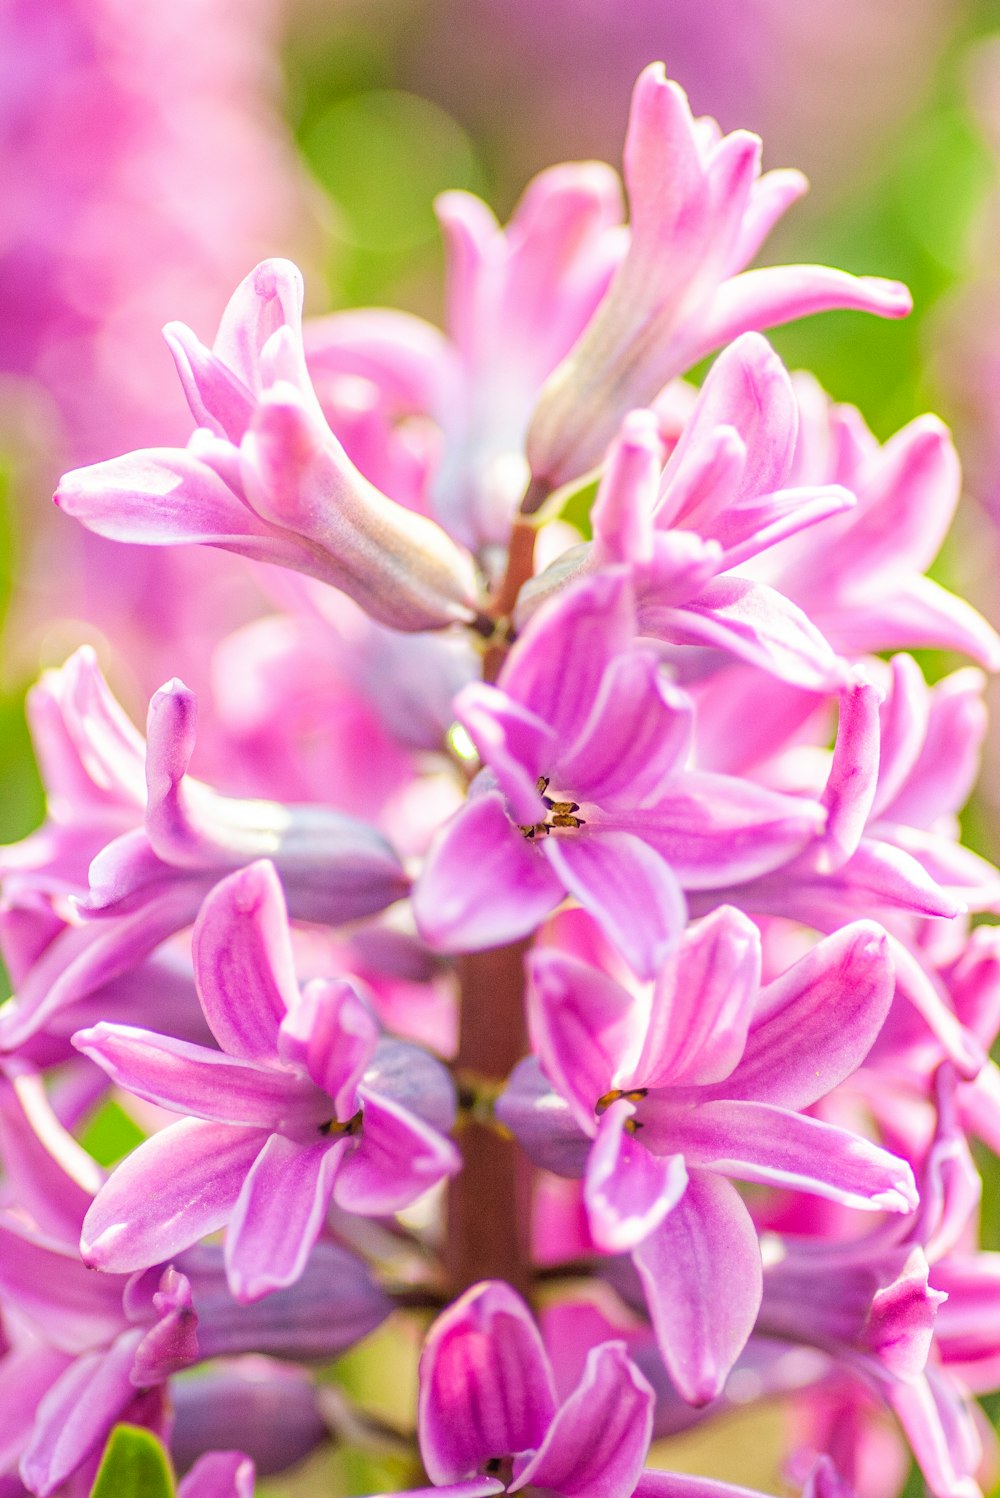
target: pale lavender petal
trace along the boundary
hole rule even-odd
[[[0,1362],[0,1406],[4,1413],[4,1421],[0,1429],[0,1473],[6,1473],[15,1468],[24,1447],[30,1438],[38,1407],[45,1394],[58,1380],[73,1361],[71,1356],[46,1346],[30,1343],[23,1349],[15,1348],[7,1350]]]
[[[580,1127],[592,1135],[596,1128],[594,1110],[596,1102],[615,1085],[617,1072],[633,1058],[641,1038],[642,1012],[634,997],[610,976],[555,949],[541,948],[530,953],[526,961],[529,980],[527,1010],[532,1046],[547,1077],[568,1102]]]
[[[283,1021],[279,1037],[279,1049],[283,1060],[303,1069],[333,1102],[332,1116],[327,1103],[328,1115],[343,1123],[348,1122],[356,1108],[355,1094],[360,1077],[374,1054],[378,1038],[378,1024],[347,979],[314,979],[306,985],[300,997],[295,999]]]
[[[80,1250],[87,1263],[107,1271],[130,1272],[165,1260],[223,1226],[230,1216],[249,1168],[269,1137],[266,1131],[186,1119],[151,1137],[119,1166],[92,1204],[84,1223]]]
[[[783,540],[825,519],[856,507],[857,499],[849,490],[836,484],[783,490],[765,496],[756,502],[743,503],[718,522],[716,528],[725,538],[725,548],[717,571],[731,571]]]
[[[806,1108],[855,1072],[867,1055],[887,1015],[894,992],[894,975],[887,934],[872,922],[855,922],[819,942],[809,953],[761,993],[742,1060],[727,1079],[707,1094],[730,1099],[752,1099],[792,1109]]]
[[[762,1295],[762,1270],[756,1230],[750,1214],[735,1188],[724,1180],[700,1171],[692,1173],[684,1197],[656,1230],[633,1253],[662,1355],[678,1392],[692,1405],[704,1404],[718,1395],[732,1366],[753,1330]]]
[[[507,1284],[492,1280],[472,1287],[437,1318],[427,1335],[421,1357],[418,1420],[420,1450],[426,1470],[436,1484],[454,1482],[475,1473],[485,1462],[539,1449],[555,1412],[555,1396],[551,1373],[539,1333],[524,1302]]]
[[[248,1125],[267,1130],[276,1128],[282,1120],[301,1116],[308,1120],[317,1112],[316,1089],[305,1079],[272,1067],[232,1060],[221,1052],[128,1026],[100,1023],[88,1030],[78,1031],[73,1038],[74,1046],[95,1061],[122,1088],[168,1109],[217,1122]]]
[[[39,1404],[32,1438],[22,1458],[19,1471],[27,1487],[41,1498],[48,1498],[99,1445],[137,1394],[129,1376],[135,1349],[142,1336],[142,1331],[131,1331],[118,1338],[110,1348],[78,1358],[46,1394]]]
[[[825,820],[823,809],[809,798],[784,795],[745,779],[703,771],[688,770],[674,783],[659,802],[631,818],[617,812],[615,823],[639,834],[661,854],[685,889],[721,888],[763,875],[789,861],[820,831]]]
[[[456,1114],[456,1098],[454,1081],[446,1066],[419,1046],[382,1036],[362,1079],[367,1091],[389,1100],[425,1121],[441,1133],[448,1133],[454,1125]]]
[[[44,1233],[75,1247],[78,1240],[80,1225],[94,1195],[103,1183],[104,1173],[62,1125],[50,1105],[40,1076],[25,1072],[0,1081],[0,1139],[6,1182],[13,1190],[19,1206],[26,1209],[35,1224]]]
[[[530,933],[563,897],[563,885],[539,848],[525,838],[507,816],[500,792],[491,791],[474,798],[447,824],[430,850],[413,892],[413,908],[419,932],[432,946],[455,951],[475,950],[504,944]]]
[[[612,660],[631,645],[634,634],[634,609],[626,569],[610,568],[577,583],[539,609],[512,650],[500,674],[498,686],[549,725],[561,745],[570,750],[584,726],[599,691],[601,680]]]
[[[228,1286],[222,1247],[212,1244],[189,1250],[183,1257],[183,1268],[196,1288],[198,1318],[198,1343],[204,1358],[232,1358],[254,1351],[285,1360],[325,1361],[340,1354],[383,1322],[393,1309],[393,1303],[358,1257],[321,1238],[315,1245],[298,1280],[249,1305],[235,1301]]]
[[[625,1342],[609,1342],[590,1350],[580,1384],[556,1413],[539,1452],[525,1461],[515,1462],[515,1478],[507,1491],[515,1492],[530,1484],[532,1490],[557,1493],[563,1498],[630,1498],[646,1457],[651,1435],[655,1396],[652,1388],[627,1355]]]
[[[923,1377],[910,1381],[893,1381],[885,1390],[887,1400],[902,1426],[929,1490],[938,1498],[981,1498],[982,1491],[975,1479],[983,1458],[982,1442],[962,1387],[951,1380],[946,1371],[929,1368]]]
[[[684,1110],[662,1106],[652,1095],[639,1108],[647,1145],[667,1153],[682,1152],[690,1164],[749,1180],[801,1190],[856,1208],[902,1212],[912,1211],[919,1200],[908,1163],[857,1135],[807,1116],[757,1102],[715,1101]]]
[[[928,577],[911,577],[895,581],[891,588],[874,589],[864,598],[853,597],[837,616],[837,637],[840,648],[856,653],[924,647],[949,649],[969,656],[992,672],[1000,668],[1000,643],[996,633],[980,613],[964,600]]]
[[[176,1498],[253,1498],[255,1473],[254,1463],[240,1451],[213,1451],[202,1456],[180,1482]]]
[[[745,457],[739,490],[730,501],[738,507],[740,499],[779,491],[788,475],[794,451],[798,416],[792,385],[781,361],[764,338],[753,332],[743,335],[721,353],[706,376],[694,408],[663,476],[666,483],[684,464],[689,452],[697,450],[707,435],[722,425],[735,429],[744,445]],[[706,495],[700,508],[678,511],[672,507],[669,486],[656,522],[661,525],[682,525],[730,544],[725,528],[729,505],[719,516],[723,530],[715,529],[716,503]]]
[[[73,1355],[111,1340],[123,1327],[122,1299],[123,1281],[116,1277],[95,1275],[71,1248],[42,1241],[11,1213],[0,1214],[0,1288],[6,1301],[28,1320],[55,1349]]]
[[[304,291],[302,274],[288,259],[274,257],[261,262],[243,279],[230,298],[224,311],[213,347],[215,354],[254,392],[260,391],[260,355],[265,345],[274,333],[286,327],[299,334]]]
[[[880,695],[874,686],[861,681],[844,690],[840,697],[838,730],[830,770],[821,800],[829,813],[825,833],[810,853],[816,868],[825,873],[838,868],[856,851],[871,813],[879,777],[880,755]]]
[[[627,415],[609,453],[590,515],[595,554],[601,563],[648,561],[652,553],[652,516],[661,472],[663,448],[655,412],[637,409]]]
[[[185,324],[174,322],[163,327],[163,335],[172,356],[190,410],[198,427],[205,428],[235,444],[239,443],[247,428],[253,407],[253,397],[250,390],[212,351],[207,350]]]
[[[629,650],[613,659],[604,674],[589,718],[574,744],[561,746],[554,759],[560,787],[571,791],[575,799],[595,802],[609,810],[618,805],[635,807],[659,796],[666,781],[681,767],[690,749],[693,707],[689,697],[666,682],[656,655],[650,651]]]
[[[742,1054],[760,978],[761,957],[759,932],[750,919],[731,906],[724,906],[688,929],[657,976],[648,1028],[643,1049],[631,1078],[633,1086],[650,1087],[710,1084],[728,1076]]]
[[[677,645],[710,646],[724,650],[804,690],[825,692],[838,689],[846,679],[847,669],[817,628],[798,607],[772,588],[733,573],[713,579],[695,598],[677,607],[659,607],[654,596],[642,599],[639,612],[639,632]]]
[[[10,1052],[44,1027],[51,1016],[137,966],[164,939],[193,922],[206,889],[202,882],[177,880],[156,890],[120,918],[67,927],[51,942],[20,987],[16,998],[0,1011],[0,1049]]]
[[[912,308],[912,298],[901,283],[874,277],[857,277],[832,268],[809,265],[793,265],[750,270],[729,279],[720,287],[704,317],[698,321],[697,332],[685,346],[685,368],[747,330],[769,328],[826,310],[848,308],[894,318],[906,316]]]
[[[252,1061],[276,1058],[279,1026],[298,997],[284,895],[273,865],[263,859],[222,880],[205,898],[191,940],[199,996],[209,1025],[224,1052]]]
[[[709,1478],[691,1474],[646,1470],[641,1475],[634,1489],[632,1498],[761,1498],[759,1491]],[[846,1498],[846,1495],[838,1494],[836,1498]],[[810,1498],[816,1498],[816,1495],[810,1494]]]
[[[366,1215],[386,1215],[404,1208],[431,1186],[461,1169],[461,1156],[455,1145],[413,1113],[362,1085],[357,1089],[363,1112],[362,1134],[354,1149],[344,1156],[333,1190],[335,1202],[344,1209]]]
[[[641,979],[653,977],[682,928],[686,913],[684,898],[673,872],[658,852],[634,832],[601,827],[591,835],[551,836],[544,841],[544,852],[566,889],[589,911]]]
[[[494,1478],[482,1477],[460,1482],[415,1489],[409,1489],[399,1493],[374,1495],[374,1498],[487,1498],[508,1491],[503,1483]]]
[[[197,705],[193,694],[175,679],[153,696],[147,724],[147,834],[157,853],[171,865],[218,874],[228,870],[237,870],[257,859],[272,858],[281,876],[293,918],[337,925],[376,912],[407,892],[408,882],[394,850],[373,826],[318,804],[290,805],[258,799],[242,800],[221,795],[183,774],[194,745]]]
[[[473,682],[463,689],[454,702],[455,715],[468,731],[484,762],[489,764],[508,800],[512,812],[527,826],[542,820],[546,812],[536,785],[540,775],[555,763],[557,743],[554,733],[536,714],[496,688],[484,683]]]
[[[808,179],[799,170],[786,168],[771,170],[765,173],[754,183],[752,193],[740,227],[739,240],[731,262],[733,267],[748,264],[754,257],[773,227],[793,203],[808,191]]]
[[[609,1106],[602,1119],[588,1162],[583,1194],[591,1232],[598,1246],[611,1254],[635,1249],[657,1227],[682,1198],[688,1181],[683,1155],[653,1155],[642,1142],[641,1133],[633,1133],[635,1107],[623,1098]]]
[[[54,497],[58,506],[94,532],[113,540],[160,546],[193,543],[218,546],[252,558],[290,566],[297,564],[304,545],[257,516],[214,470],[191,450],[166,448],[142,450],[65,474]]]
[[[299,553],[294,566],[347,593],[372,617],[392,628],[420,631],[475,617],[477,590],[472,558],[436,522],[389,499],[361,476],[327,426],[311,394],[305,397],[284,379],[261,397],[241,447],[242,471],[250,502],[280,536],[295,533]]]
[[[557,1174],[573,1178],[584,1176],[590,1145],[589,1136],[582,1131],[565,1100],[554,1091],[542,1072],[535,1056],[525,1058],[516,1066],[495,1106],[496,1119],[511,1131],[534,1164]]]
[[[276,1289],[292,1284],[302,1273],[327,1213],[337,1171],[350,1142],[319,1137],[315,1143],[304,1143],[276,1133],[269,1138],[247,1174],[230,1217],[225,1246],[227,1273],[232,1293],[241,1304],[254,1301]]]
[[[883,774],[879,775],[879,815],[885,814],[890,821],[928,827],[935,816],[962,808],[971,794],[979,771],[982,746],[989,720],[983,697],[985,678],[976,668],[964,668],[936,683],[930,696],[924,729],[914,761],[883,799]],[[898,662],[915,666],[908,656],[900,656],[893,659],[894,674]],[[921,676],[919,689],[926,693]]]

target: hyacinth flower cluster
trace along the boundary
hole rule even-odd
[[[923,416],[880,447],[858,414],[784,368],[762,330],[829,307],[904,316],[904,288],[814,265],[747,269],[770,228],[805,187],[797,172],[760,172],[760,141],[697,117],[657,65],[637,81],[625,150],[626,217],[616,176],[595,162],[557,167],[534,180],[505,229],[471,196],[447,194],[439,208],[449,254],[448,330],[375,308],[302,323],[299,274],[285,261],[265,261],[236,289],[211,348],[177,324],[166,331],[196,428],[186,448],[150,448],[65,475],[56,503],[95,533],[134,544],[214,546],[242,556],[268,601],[259,618],[213,643],[209,702],[172,679],[151,699],[145,737],[123,711],[87,648],[41,678],[28,703],[49,806],[43,826],[4,854],[0,943],[15,992],[1,1012],[0,1492],[86,1496],[115,1426],[145,1425],[171,1450],[186,1498],[231,1498],[331,1441],[392,1453],[401,1492],[475,1498],[506,1491],[569,1498],[723,1498],[734,1489],[650,1465],[650,1441],[778,1397],[790,1413],[787,1471],[810,1498],[894,1498],[914,1457],[934,1498],[976,1498],[996,1459],[974,1396],[1000,1388],[1000,1257],[978,1246],[979,1183],[968,1141],[1000,1152],[1000,1076],[988,1053],[1000,1027],[1000,942],[975,916],[1000,909],[1000,872],[959,840],[984,730],[984,672],[1000,667],[1000,639],[969,605],[927,577],[959,495],[959,464],[944,426]],[[395,1314],[423,1333],[417,1405],[396,1428],[331,1385],[324,1366]],[[112,1102],[147,1136],[107,1172],[80,1147],[81,1129]],[[972,661],[931,683],[910,651],[930,645]],[[699,390],[682,376],[716,352]]]

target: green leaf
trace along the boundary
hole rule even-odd
[[[162,1445],[150,1431],[120,1423],[112,1432],[105,1450],[90,1498],[174,1498],[175,1488],[170,1462]]]
[[[566,521],[577,529],[585,540],[593,539],[590,513],[597,494],[600,476],[590,473],[574,483],[566,485],[562,490],[550,497],[544,508],[547,515],[551,505],[551,513]]]

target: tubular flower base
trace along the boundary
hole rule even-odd
[[[16,991],[0,1012],[0,1493],[87,1498],[116,1423],[144,1426],[170,1448],[184,1498],[238,1498],[332,1440],[361,1449],[412,1498],[749,1498],[744,1489],[646,1467],[651,1438],[711,1422],[751,1397],[789,1400],[796,1417],[788,1464],[808,1498],[895,1498],[912,1451],[935,1498],[975,1498],[990,1468],[971,1396],[1000,1386],[997,1255],[977,1247],[978,1180],[964,1131],[1000,1146],[1000,1074],[986,1056],[1000,1026],[1000,960],[991,927],[970,931],[971,913],[1000,911],[1000,872],[961,844],[958,823],[985,730],[982,670],[1000,665],[1000,640],[970,606],[927,578],[960,490],[957,456],[940,422],[920,417],[880,449],[859,415],[785,370],[760,330],[829,306],[902,316],[909,298],[899,285],[814,266],[747,269],[769,229],[805,186],[796,172],[759,173],[760,142],[694,116],[657,65],[637,82],[624,159],[629,224],[613,172],[591,163],[553,168],[530,185],[506,229],[467,193],[440,202],[450,268],[447,332],[385,309],[337,313],[302,328],[299,272],[275,259],[253,269],[230,300],[211,348],[177,323],[166,334],[196,428],[188,444],[114,457],[63,478],[59,506],[102,535],[158,546],[197,542],[271,564],[272,613],[216,643],[201,707],[178,678],[153,695],[144,740],[112,696],[89,649],[41,678],[28,709],[48,798],[44,826],[1,854],[0,948]],[[417,1408],[392,1426],[325,1365],[374,1330],[420,1352]],[[908,648],[960,650],[976,662],[930,685]],[[81,1146],[123,1113],[131,1123],[108,1173]],[[697,393],[678,377],[720,349]]]

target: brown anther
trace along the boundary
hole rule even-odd
[[[541,774],[537,779],[535,789],[541,797],[547,814],[545,820],[532,824],[519,824],[519,829],[526,840],[532,841],[538,836],[548,836],[555,828],[576,829],[586,825],[584,820],[574,815],[579,809],[579,803],[568,800],[557,800],[544,794],[550,783],[549,777]]]
[[[363,1111],[359,1109],[350,1119],[342,1123],[334,1118],[326,1121],[319,1125],[319,1132],[325,1136],[339,1136],[352,1137],[361,1133],[363,1122]]]
[[[641,1088],[624,1091],[619,1089],[611,1090],[598,1099],[595,1105],[595,1114],[600,1116],[614,1103],[623,1099],[630,1103],[635,1104],[643,1100],[647,1095],[648,1089]],[[625,1128],[627,1132],[632,1133],[644,1125],[632,1119],[626,1121]]]

